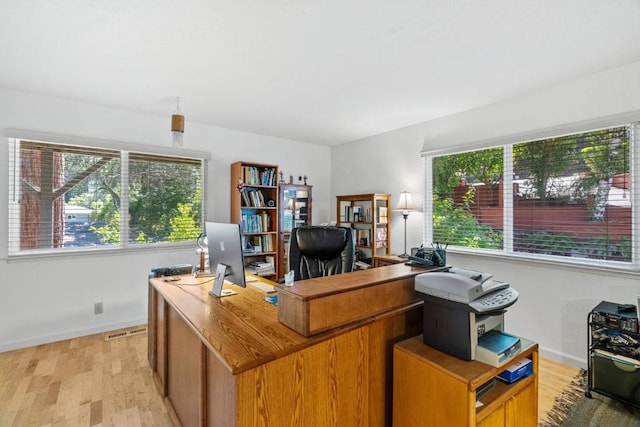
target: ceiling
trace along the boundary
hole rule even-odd
[[[640,60],[640,1],[632,0],[175,0],[0,0],[3,19],[0,25],[0,86],[166,117],[174,112],[177,95],[188,125],[194,122],[319,144],[339,144],[533,92],[564,81]]]

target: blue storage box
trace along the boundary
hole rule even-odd
[[[532,360],[525,358],[513,364],[508,367],[498,375],[498,378],[504,381],[509,384],[514,382],[521,378],[528,376],[532,374]]]

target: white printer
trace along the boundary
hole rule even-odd
[[[415,276],[415,289],[418,295],[424,302],[424,312],[423,343],[464,360],[475,360],[478,338],[490,331],[504,331],[504,310],[516,302],[519,294],[507,283],[493,280],[491,274],[470,270],[450,268],[448,272],[427,272]]]

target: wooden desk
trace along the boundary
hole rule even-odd
[[[408,258],[404,258],[394,255],[374,255],[372,263],[374,268],[389,265],[408,262]]]
[[[171,283],[155,277],[149,280],[149,360],[157,387],[164,398],[176,424],[187,426],[251,426],[260,425],[283,426],[295,425],[316,426],[378,426],[391,425],[392,392],[392,349],[395,342],[417,335],[422,331],[422,303],[416,300],[398,307],[366,316],[347,324],[306,338],[279,322],[276,306],[264,301],[265,294],[255,289],[232,286],[239,294],[219,299],[208,294],[212,283],[185,275],[180,282]],[[399,265],[395,274],[387,273],[390,281],[420,273],[425,270]],[[376,276],[365,270],[351,273],[351,279],[366,287],[366,281]],[[337,275],[323,279],[319,285],[335,286]],[[305,283],[298,282],[301,290]]]

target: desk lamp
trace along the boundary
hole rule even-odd
[[[196,277],[203,276],[209,272],[207,272],[208,258],[208,244],[207,237],[205,233],[201,233],[196,240],[196,242],[198,249],[195,251],[200,255],[199,267],[196,273]]]
[[[406,222],[410,212],[417,209],[412,199],[411,193],[404,191],[399,194],[400,196],[399,201],[395,211],[401,211],[404,221],[404,253],[398,256],[405,258],[410,257],[406,250],[407,249],[406,228]]]

